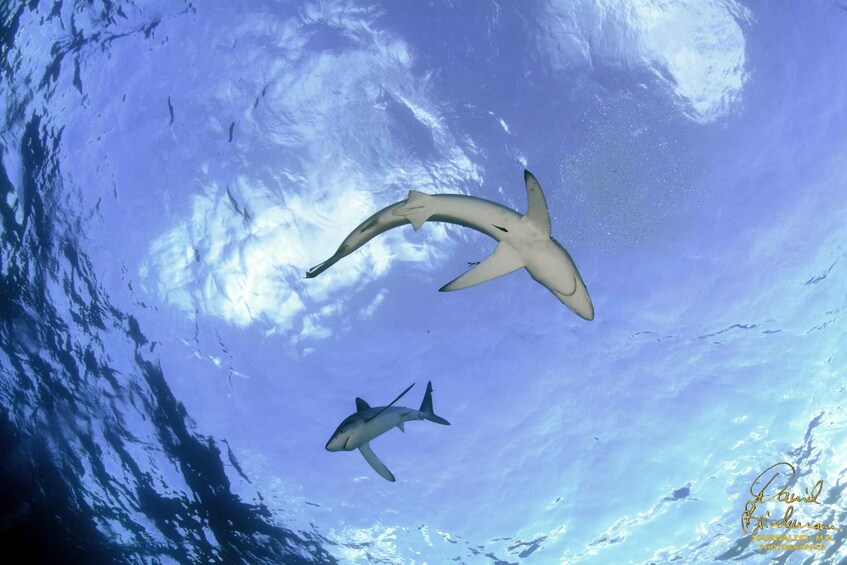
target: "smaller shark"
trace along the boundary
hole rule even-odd
[[[432,384],[428,382],[425,394],[419,410],[392,406],[413,387],[414,383],[408,387],[388,405],[383,407],[370,407],[368,403],[359,397],[355,399],[357,411],[342,422],[326,444],[326,449],[331,452],[348,451],[358,448],[368,463],[386,480],[394,482],[396,477],[374,453],[368,444],[371,440],[397,426],[404,433],[404,422],[412,420],[427,420],[444,425],[451,425],[447,420],[434,414],[432,403]]]

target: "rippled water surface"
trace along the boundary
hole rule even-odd
[[[791,3],[679,0],[462,3],[195,1],[12,2],[0,5],[0,132],[0,533],[4,546],[21,545],[35,558],[56,562],[247,563],[839,563],[847,559],[847,369],[847,72],[847,5],[840,1]],[[475,195],[525,212],[524,167],[536,174],[549,202],[553,236],[569,250],[590,292],[597,316],[590,323],[572,314],[523,270],[458,293],[437,293],[439,288],[494,251],[493,240],[457,225],[434,223],[388,231],[316,278],[304,279],[365,217],[415,191]],[[837,527],[815,548],[766,547],[742,527],[742,514],[760,473],[783,461],[797,471],[787,491],[819,497],[794,504],[794,519]],[[372,441],[373,448],[398,479],[385,482],[357,452],[329,453],[323,446],[360,397],[379,407],[416,382],[399,404],[417,409],[430,379],[436,412],[453,425],[411,422]],[[761,500],[755,514],[781,520],[788,504]],[[821,532],[773,527],[757,534]]]

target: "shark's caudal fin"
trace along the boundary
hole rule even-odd
[[[431,380],[428,384],[422,403],[419,410],[424,419],[443,425],[450,425],[450,423],[445,419],[435,415],[432,404],[432,387]]]
[[[365,420],[367,422],[374,419],[399,400],[415,385],[412,383],[390,403],[386,406],[383,407],[377,412]],[[356,399],[357,411],[370,408],[362,399],[358,398]],[[360,402],[365,404],[366,408],[360,408],[361,405]]]
[[[331,257],[309,269],[306,273],[305,278],[308,279],[316,277],[331,267],[341,259],[346,256],[347,253],[343,252],[340,247]]]
[[[306,273],[305,278],[307,279],[316,277],[323,272],[329,268],[339,260],[334,256],[325,261],[309,269]]]
[[[370,447],[369,443],[365,443],[358,447],[360,451],[366,460],[379,475],[389,481],[393,482],[396,480],[394,476],[381,460],[377,457]]]
[[[523,219],[535,225],[545,233],[551,234],[551,224],[546,199],[540,185],[534,175],[525,169],[525,181],[527,193],[528,205],[528,210]]]
[[[425,221],[431,216],[431,212],[427,206],[428,200],[433,197],[427,194],[414,190],[410,190],[405,205],[392,212],[392,214],[406,218],[412,225],[415,230],[418,230]]]
[[[523,261],[509,244],[501,241],[491,255],[462,275],[442,287],[441,292],[464,289],[510,273],[524,266]]]

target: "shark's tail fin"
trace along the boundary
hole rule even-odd
[[[419,410],[424,419],[443,425],[450,425],[450,423],[445,419],[434,414],[432,403],[432,386],[430,381],[427,386],[423,400]]]
[[[309,269],[306,273],[305,278],[307,279],[316,277],[329,268],[349,253],[342,253],[340,248],[333,256],[319,264]]]

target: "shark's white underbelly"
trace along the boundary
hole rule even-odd
[[[499,241],[508,238],[507,234],[515,232],[521,219],[521,215],[510,209],[493,202],[474,197],[458,195],[434,195],[427,201],[427,211],[432,211],[428,221],[446,222],[459,225],[479,231]]]
[[[307,271],[306,278],[315,277],[380,234],[409,223],[417,230],[426,222],[446,222],[476,230],[489,236],[499,243],[491,255],[473,266],[469,271],[445,285],[439,290],[448,291],[467,288],[512,272],[524,266],[533,279],[548,289],[562,302],[583,318],[589,320],[594,319],[594,310],[586,288],[572,259],[565,249],[552,238],[549,213],[541,187],[531,173],[525,172],[529,208],[525,216],[494,202],[471,196],[448,194],[429,195],[411,189],[407,199],[384,208],[367,219],[348,235],[333,256]]]

